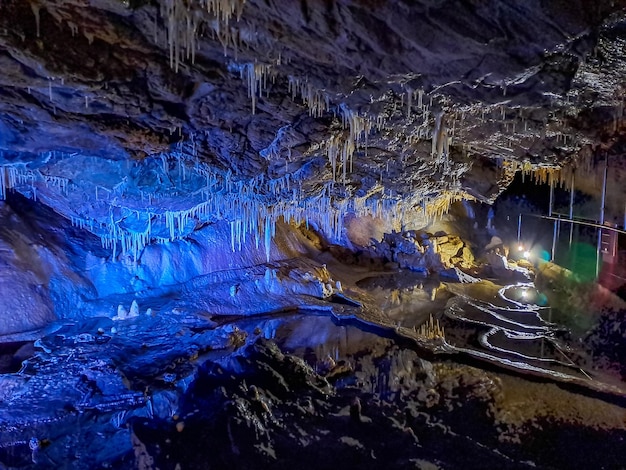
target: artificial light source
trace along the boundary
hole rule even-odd
[[[519,244],[521,245],[518,245],[518,251],[520,251],[520,252],[524,250],[524,249],[523,245]]]
[[[527,259],[530,257],[531,253],[528,251],[526,251],[523,253],[523,257],[526,259]]]

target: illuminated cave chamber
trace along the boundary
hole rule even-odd
[[[7,0],[0,4],[0,403],[0,467],[120,467],[200,468],[209,461],[214,467],[325,468],[328,455],[348,468],[378,465],[459,468],[472,456],[488,468],[571,467],[588,457],[610,469],[618,460],[608,448],[626,443],[623,419],[624,389],[624,243],[625,193],[623,4],[613,1],[466,1],[106,0],[83,2]],[[568,422],[572,444],[550,454],[538,446]],[[549,397],[520,417],[510,398],[513,389],[526,401]],[[112,444],[99,451],[90,435],[104,435]],[[75,447],[61,436],[75,436]]]
[[[618,179],[623,165],[622,159],[600,154],[596,159],[587,158],[561,168],[543,168],[531,174],[518,173],[507,189],[498,197],[493,206],[495,211],[493,224],[500,227],[502,234],[517,255],[554,262],[572,271],[582,279],[590,280],[600,278],[602,283],[613,290],[621,288],[624,242],[624,226],[626,219],[623,190]]]

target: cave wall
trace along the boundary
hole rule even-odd
[[[228,296],[230,287],[236,284],[247,268],[262,265],[272,266],[283,261],[314,254],[317,249],[314,242],[305,237],[294,225],[278,224],[268,252],[262,241],[257,245],[255,238],[249,238],[232,252],[230,246],[230,225],[225,222],[204,226],[187,239],[151,245],[145,248],[136,261],[132,255],[114,257],[111,251],[103,248],[97,238],[85,231],[71,225],[68,221],[41,204],[16,197],[8,202],[0,202],[0,294],[3,300],[0,304],[0,335],[24,332],[45,326],[57,319],[78,319],[99,315],[113,317],[121,300],[129,304],[133,297],[143,298],[174,291],[196,279],[199,284],[207,280],[197,294],[208,296],[206,282],[218,283],[226,281],[231,282],[223,292],[215,287],[216,294]],[[238,314],[246,314],[255,305],[251,298],[249,305],[240,302]],[[270,300],[266,309],[271,310]]]
[[[122,2],[118,1],[6,0],[0,4],[0,201],[19,194],[45,205],[70,222],[54,225],[64,232],[85,231],[73,241],[85,247],[64,248],[50,256],[9,243],[5,278],[15,282],[15,272],[25,272],[22,284],[41,305],[39,324],[78,297],[98,298],[183,282],[214,271],[262,263],[303,253],[297,242],[284,243],[282,221],[312,226],[333,243],[360,245],[393,230],[420,229],[442,218],[457,201],[470,200],[491,204],[519,172],[558,185],[576,170],[581,190],[598,195],[597,169],[609,158],[611,183],[606,205],[613,216],[623,204],[624,57],[623,48],[626,17],[623,1],[565,2],[558,0],[405,1],[231,0],[223,2],[166,0]],[[57,254],[60,260],[52,262],[44,275],[28,265]],[[69,270],[77,273],[77,291],[57,274]],[[32,286],[56,284],[56,288],[40,293]],[[57,301],[46,300],[56,291]]]

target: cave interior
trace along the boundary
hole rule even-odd
[[[626,441],[626,4],[623,0],[137,0],[0,0],[0,468],[283,469],[387,468],[392,469],[624,469]]]

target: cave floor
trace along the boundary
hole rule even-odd
[[[487,281],[455,283],[404,271],[376,273],[326,261],[333,278],[340,279],[344,286],[325,301],[301,295],[298,308],[251,316],[232,315],[210,316],[204,312],[175,307],[177,297],[142,299],[155,313],[122,320],[100,317],[56,324],[30,339],[3,343],[0,385],[0,465],[9,468],[224,468],[227,464],[240,468],[369,468],[382,465],[386,468],[619,468],[626,453],[626,416],[622,383],[585,368],[583,353],[573,349],[561,327],[549,322],[549,311],[530,281],[501,286]],[[167,305],[167,316],[157,310]]]

